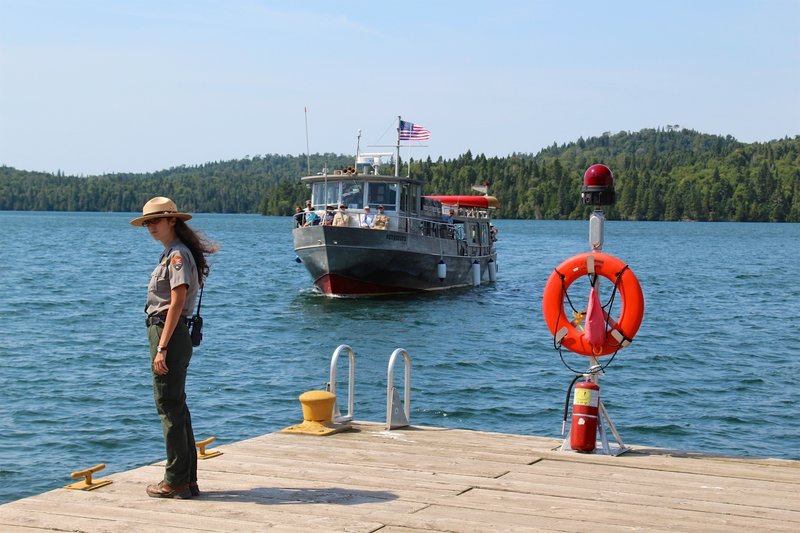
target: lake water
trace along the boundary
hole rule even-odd
[[[213,262],[203,302],[206,338],[191,362],[187,392],[197,439],[215,434],[221,444],[275,431],[302,420],[298,394],[326,385],[332,351],[344,342],[356,350],[355,419],[384,421],[387,362],[394,348],[406,348],[412,359],[411,419],[416,424],[559,437],[566,388],[574,375],[563,366],[541,315],[541,295],[548,275],[562,260],[588,249],[587,221],[498,221],[499,280],[496,284],[438,294],[365,300],[328,299],[315,294],[305,269],[293,260],[290,218],[199,214],[190,223],[223,245]],[[149,274],[162,249],[144,230],[127,225],[133,214],[0,212],[0,380],[0,503],[68,484],[70,471],[105,462],[104,475],[161,460],[164,455],[160,426],[153,404],[147,343],[142,311]],[[642,284],[646,302],[645,320],[633,344],[615,357],[601,383],[603,400],[625,443],[720,453],[800,459],[800,429],[789,417],[796,409],[795,371],[800,350],[797,313],[800,285],[795,278],[800,229],[796,224],[670,223],[607,222],[604,250],[628,262]],[[347,363],[344,357],[339,365],[339,391],[345,401]],[[583,371],[589,359],[567,353],[566,362]],[[396,385],[403,387],[402,362],[396,368]]]

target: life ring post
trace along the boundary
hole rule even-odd
[[[624,444],[600,398],[598,381],[607,365],[600,365],[598,358],[604,355],[615,354],[622,348],[629,346],[641,324],[644,312],[644,297],[638,280],[627,264],[612,255],[603,253],[605,216],[602,207],[615,204],[614,178],[610,168],[602,164],[594,164],[585,171],[581,193],[582,203],[594,207],[589,219],[589,243],[591,251],[571,257],[560,264],[548,278],[542,299],[542,309],[546,323],[554,338],[554,347],[560,351],[562,347],[591,359],[588,372],[576,374],[568,389],[562,425],[562,435],[565,431],[569,395],[577,380],[583,377],[585,381],[578,385],[582,392],[580,402],[577,387],[573,410],[573,426],[569,433],[576,432],[575,444],[569,435],[560,447],[561,451],[573,450],[582,452],[618,455],[629,450]],[[570,284],[587,275],[590,282],[589,302],[584,310],[576,310],[568,292]],[[599,294],[601,276],[612,282],[613,288],[608,303],[603,306]],[[611,306],[618,291],[622,308],[619,317],[613,317]],[[606,424],[619,445],[616,449],[610,448],[605,426]],[[565,309],[565,301],[572,309],[572,321]],[[601,451],[596,450],[596,439],[599,432]]]

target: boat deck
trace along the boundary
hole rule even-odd
[[[163,500],[146,497],[145,486],[160,479],[164,467],[161,463],[111,475],[96,474],[94,479],[112,479],[113,484],[91,491],[56,490],[0,506],[0,531],[259,531],[271,528],[280,531],[331,531],[401,533],[437,531],[664,531],[800,531],[800,461],[735,458],[639,447],[618,457],[552,451],[561,442],[555,439],[464,430],[413,427],[385,432],[383,424],[357,423],[354,431],[323,437],[276,433],[210,449],[225,452],[219,457],[199,462],[201,495],[191,500]]]

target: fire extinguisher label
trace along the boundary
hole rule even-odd
[[[597,407],[599,403],[599,396],[598,391],[590,389],[575,389],[574,394],[574,405],[587,406]]]

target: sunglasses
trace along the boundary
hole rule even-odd
[[[153,218],[142,222],[142,225],[146,227],[157,224],[168,217],[156,217],[158,218]]]

